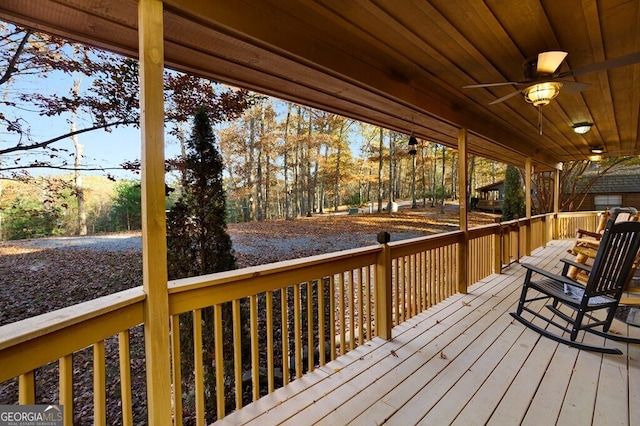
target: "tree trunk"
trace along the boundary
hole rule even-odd
[[[255,141],[256,137],[255,132],[255,120],[252,116],[249,123],[250,128],[249,131],[249,145],[248,154],[247,175],[247,188],[249,192],[249,221],[253,221],[255,219],[255,215],[252,190],[254,186],[253,173],[255,149]]]
[[[422,165],[421,166],[421,173],[422,189],[421,187],[423,202],[423,207],[426,207],[427,182],[426,175],[426,168],[425,147],[423,146],[420,147]]]
[[[451,157],[451,194],[452,200],[456,200],[457,198],[457,172],[456,159],[457,157],[455,152],[452,152]]]
[[[257,156],[256,182],[256,217],[258,221],[262,221],[264,217],[263,210],[264,209],[263,202],[263,186],[262,163],[263,152],[259,148]]]
[[[303,120],[302,113],[302,107],[298,106],[298,115],[297,130],[296,134],[297,138],[296,146],[295,171],[295,187],[296,201],[297,215],[304,215],[305,204],[304,179],[305,174],[304,169],[304,144],[301,137],[303,132],[302,121]]]
[[[288,138],[289,134],[289,127],[292,105],[288,103],[288,109],[285,123],[284,134],[284,160],[283,158],[284,166],[284,181],[285,203],[285,211],[284,215],[286,220],[291,219],[290,206],[291,201],[290,197],[290,193],[288,177],[288,173],[289,169],[288,164],[288,156],[289,148],[288,146],[289,142]]]
[[[377,209],[378,213],[382,212],[383,190],[383,184],[382,180],[383,172],[383,149],[384,135],[384,131],[381,127],[379,130],[379,152],[378,175],[378,204]]]
[[[318,162],[315,160],[315,167],[312,173],[312,165],[314,162],[311,157],[313,132],[312,121],[312,112],[309,110],[307,141],[307,155],[306,159],[307,163],[306,167],[307,169],[307,210],[309,213],[314,212],[314,208],[316,204],[316,194],[317,182]],[[316,158],[318,158],[320,153],[318,146],[318,151],[316,154]]]
[[[340,167],[342,148],[342,141],[344,126],[344,124],[340,126],[340,130],[338,136],[338,142],[336,156],[335,178],[334,195],[334,211],[338,211],[338,207],[340,202],[339,192],[340,180]]]
[[[84,146],[79,143],[76,133],[72,137],[75,150],[74,167],[74,174],[75,192],[77,203],[77,234],[81,236],[87,235],[86,213],[85,206],[85,197],[80,167],[82,166],[82,162]],[[70,130],[73,134],[76,130],[76,112],[74,111],[71,117]],[[78,96],[81,80],[74,80],[73,91],[74,95]]]
[[[392,205],[394,201],[394,177],[395,179],[394,172],[394,143],[393,139],[390,134],[389,141],[389,194],[388,213],[391,214],[392,212]]]
[[[468,176],[469,176],[467,190],[467,203],[470,207],[471,205],[471,200],[474,189],[475,180],[476,158],[475,156],[472,156],[470,160],[470,170]]]
[[[432,189],[432,198],[431,207],[435,207],[436,203],[437,193],[437,187],[436,183],[437,177],[437,151],[438,147],[436,143],[433,146],[433,177],[431,185]]]
[[[446,149],[445,145],[442,145],[442,185],[441,183],[442,189],[442,196],[441,213],[444,213],[445,209],[445,183],[446,161]]]

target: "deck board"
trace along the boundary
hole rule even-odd
[[[577,350],[542,337],[513,320],[507,313],[515,309],[524,277],[524,268],[513,264],[500,275],[493,275],[471,286],[468,294],[457,294],[394,328],[391,341],[375,339],[221,420],[217,424],[383,424],[394,425],[427,424],[494,425],[527,424],[640,424],[640,407],[628,402],[640,399],[640,346],[606,342],[623,350],[624,356],[604,355]],[[568,243],[555,241],[545,249],[537,250],[525,261],[549,269],[558,269]],[[621,332],[640,336],[640,329],[616,322],[614,326]],[[588,335],[585,339],[597,343],[601,338]],[[536,309],[544,309],[544,302],[537,302]]]

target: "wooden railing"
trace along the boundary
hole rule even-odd
[[[568,238],[575,227],[595,227],[596,216],[593,212],[541,216],[471,229],[466,233],[457,231],[340,252],[169,282],[168,289],[171,321],[172,386],[174,423],[183,424],[182,413],[195,413],[198,425],[210,421],[261,397],[377,336],[390,338],[391,328],[457,292],[462,278],[467,285],[499,272],[505,266],[548,242],[553,234]],[[92,402],[94,424],[107,423],[106,405],[109,398],[120,398],[121,418],[109,421],[128,425],[134,423],[133,403],[145,404],[132,396],[131,362],[142,368],[145,363],[130,357],[143,342],[142,329],[146,296],[140,287],[88,302],[0,327],[0,389],[4,395],[16,393],[18,403],[59,403],[65,405],[65,424],[73,424],[74,407],[77,416],[79,396],[73,394],[74,379],[93,381]],[[40,376],[58,374],[57,389],[37,389]],[[457,267],[461,250],[466,250],[467,268],[462,271]],[[73,373],[75,357],[87,360],[81,368],[83,374]]]
[[[556,226],[554,238],[557,239],[568,239],[576,237],[576,229],[595,230],[599,221],[597,212],[564,212],[562,213],[558,213],[556,223],[555,221]]]
[[[392,281],[392,311],[393,325],[397,325],[436,304],[457,292],[457,254],[460,243],[464,237],[463,232],[449,232],[425,238],[417,238],[389,244],[391,255]]]
[[[172,330],[172,351],[174,362],[175,409],[181,413],[184,397],[193,395],[193,404],[188,410],[195,410],[199,418],[203,418],[206,404],[202,354],[210,354],[214,367],[216,384],[209,389],[226,389],[215,393],[215,412],[218,418],[222,418],[227,410],[239,408],[248,402],[255,400],[281,386],[369,340],[376,334],[376,315],[374,303],[376,290],[375,266],[382,248],[375,246],[260,266],[211,275],[169,282],[169,296]],[[187,365],[196,365],[195,383],[188,389],[181,389],[185,372],[180,368],[181,340],[181,315],[187,313],[193,317],[193,333],[186,339],[193,339],[194,359]],[[211,317],[211,332],[203,333],[201,326],[204,315]],[[229,327],[224,326],[225,317],[233,325]],[[242,332],[246,327],[248,332],[243,340]]]
[[[2,383],[17,377],[18,404],[59,403],[68,408],[64,412],[64,425],[73,425],[74,387],[74,365],[73,354],[91,348],[91,354],[82,358],[91,362],[77,367],[81,372],[75,371],[75,380],[88,373],[93,383],[93,398],[85,403],[94,407],[95,425],[105,424],[106,415],[105,410],[107,398],[114,397],[115,392],[107,395],[106,379],[108,365],[111,372],[118,370],[119,391],[122,408],[122,424],[132,424],[132,407],[130,354],[130,331],[143,322],[143,306],[145,295],[141,288],[135,288],[0,327],[0,382],[2,386],[2,393],[9,394],[16,383]],[[36,382],[51,381],[52,376],[58,376],[56,389],[36,390]],[[137,330],[136,337],[141,338],[141,332]],[[110,353],[107,359],[106,345]]]

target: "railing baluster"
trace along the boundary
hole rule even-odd
[[[340,354],[343,355],[346,353],[346,327],[345,304],[345,292],[344,273],[339,273],[339,310],[340,332]]]
[[[348,288],[349,322],[349,350],[353,350],[355,347],[355,316],[354,295],[355,297],[354,288],[354,275],[353,270],[349,270],[348,275]]]
[[[392,326],[399,325],[401,300],[399,278],[399,259],[393,259],[391,263],[392,265],[393,284],[393,288],[394,312]]]
[[[365,299],[366,321],[366,337],[368,341],[372,339],[372,292],[371,267],[365,267]]]
[[[307,315],[306,319],[307,323],[307,362],[308,372],[313,371],[315,362],[314,359],[314,326],[313,303],[312,281],[308,281],[306,284],[307,302]]]
[[[274,337],[273,304],[273,291],[266,291],[266,312],[267,356],[267,365],[268,387],[269,394],[275,390],[274,375]]]
[[[201,309],[196,309],[193,313],[193,327],[194,361],[195,400],[196,418],[196,424],[199,426],[204,426],[205,422],[205,402],[204,397],[205,393],[204,384],[203,361],[202,340],[202,313]]]
[[[416,314],[420,313],[422,309],[422,304],[421,300],[422,294],[421,282],[420,269],[420,252],[413,254],[413,266],[412,270],[413,276],[414,296],[415,294],[414,306],[414,310]]]
[[[398,259],[399,266],[398,271],[398,280],[400,313],[397,324],[405,321],[407,317],[406,316],[407,307],[406,292],[407,291],[406,284],[405,269],[406,271],[406,257],[404,256]]]
[[[420,279],[421,294],[420,309],[422,311],[426,310],[428,305],[427,298],[427,289],[426,285],[427,281],[426,277],[425,258],[426,252],[422,251],[418,254],[419,258],[419,263],[418,272]]]
[[[434,277],[435,293],[435,302],[436,304],[440,302],[442,298],[442,291],[441,278],[440,278],[443,261],[441,257],[441,250],[437,248],[434,251],[434,269],[435,273]]]
[[[325,279],[324,277],[318,280],[318,285],[317,290],[318,296],[318,337],[319,359],[319,365],[322,366],[326,364],[326,338],[325,327],[326,321],[324,297],[325,297]]]
[[[60,394],[59,403],[64,406],[64,417],[63,422],[65,425],[69,425],[73,424],[74,411],[73,384],[73,355],[68,355],[59,359],[59,390]],[[124,404],[124,397],[123,400],[123,418],[125,409]],[[129,412],[131,410],[129,406]]]
[[[222,419],[225,415],[225,380],[224,357],[224,336],[222,316],[223,307],[219,304],[213,305],[214,347],[215,375],[216,387],[216,411],[218,419]]]
[[[234,371],[235,403],[236,409],[240,409],[243,405],[243,399],[242,377],[243,373],[242,354],[242,332],[241,309],[240,299],[235,299],[232,303],[233,340]]]
[[[330,360],[334,360],[336,356],[336,346],[335,313],[336,308],[335,303],[336,294],[335,293],[335,275],[331,275],[329,278],[329,319],[329,326],[330,334],[329,332],[330,346]]]
[[[409,259],[410,259],[410,280],[412,300],[412,310],[411,317],[415,316],[418,312],[419,287],[416,270],[416,254],[412,254]]]
[[[362,268],[356,269],[357,298],[358,320],[358,345],[362,345],[364,342],[364,311],[363,304],[364,306],[363,293],[363,272]]]
[[[180,322],[179,315],[171,315],[171,325],[170,323],[171,337],[172,373],[173,384],[174,424],[176,426],[182,426],[183,423],[182,418],[183,405],[182,398],[182,385],[181,362],[180,328]]]
[[[457,270],[459,265],[458,260],[458,251],[462,249],[460,244],[456,244],[455,246],[449,245],[445,247],[447,271],[447,278],[446,278],[448,286],[447,285],[448,290],[446,296],[447,297],[451,296],[457,292],[456,279]]]
[[[123,426],[131,425],[133,424],[132,403],[133,403],[131,391],[132,387],[131,379],[130,342],[130,337],[129,330],[126,330],[119,333],[118,338],[119,350],[120,379],[122,410],[122,420]]]
[[[294,335],[295,343],[294,341],[295,353],[295,366],[296,378],[300,378],[302,375],[302,353],[301,330],[301,301],[300,284],[294,284]]]
[[[434,306],[437,302],[436,279],[436,266],[437,262],[436,253],[434,249],[430,249],[428,252],[429,256],[429,282],[430,302],[430,306]]]
[[[94,411],[94,425],[106,425],[106,383],[105,360],[105,346],[104,341],[100,341],[93,344],[93,373]]]
[[[24,405],[28,405],[35,404],[35,376],[34,371],[30,371],[19,376],[19,404]]]
[[[251,350],[252,390],[253,401],[260,399],[259,362],[259,344],[258,319],[257,296],[253,295],[249,297],[250,301],[250,331],[251,339],[250,346]]]
[[[449,263],[448,255],[447,246],[442,246],[444,247],[440,247],[441,255],[443,262],[441,269],[441,287],[443,292],[441,300],[445,299],[449,296],[450,292],[449,286],[451,281],[448,279],[448,275],[450,272],[451,266]]]
[[[281,288],[281,325],[282,355],[283,384],[286,385],[289,383],[290,375],[290,369],[289,362],[290,358],[289,353],[289,338],[288,315],[288,306],[287,287]]]

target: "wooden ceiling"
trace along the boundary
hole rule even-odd
[[[165,61],[169,67],[329,111],[423,138],[456,147],[460,127],[469,129],[469,150],[475,154],[521,166],[529,156],[535,164],[553,167],[559,162],[590,157],[590,147],[604,146],[607,156],[639,155],[640,64],[578,75],[570,80],[591,84],[589,89],[576,94],[563,92],[542,109],[542,136],[538,128],[538,110],[518,95],[492,106],[490,102],[526,86],[504,86],[463,90],[464,85],[491,82],[522,81],[525,63],[542,51],[563,50],[569,53],[559,71],[568,71],[626,55],[640,53],[640,1],[634,0],[347,0],[164,0]],[[134,57],[138,56],[137,1],[130,0],[3,0],[0,4],[0,18]],[[581,122],[594,123],[592,131],[582,136],[574,133],[571,125]]]

